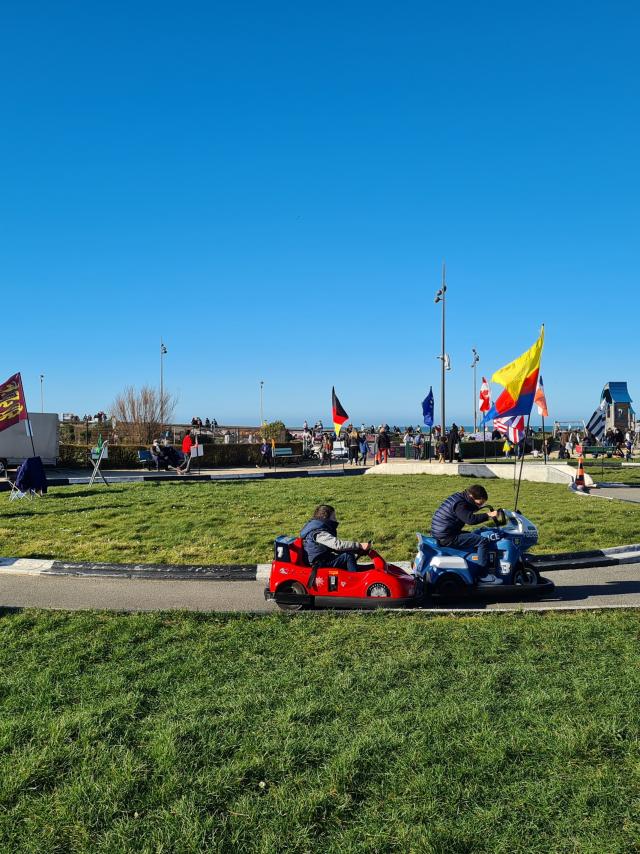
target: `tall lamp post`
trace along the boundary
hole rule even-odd
[[[473,359],[471,366],[473,370],[473,393],[474,407],[473,411],[474,415],[474,435],[477,431],[477,395],[476,372],[476,367],[480,359],[480,358],[475,348],[472,348]]]
[[[263,399],[263,392],[264,380],[260,380],[260,429],[262,430],[264,426],[264,422]]]
[[[168,352],[161,337],[160,346],[160,422],[161,420],[160,430],[161,434],[163,433],[164,423],[164,390],[163,367],[163,358]]]
[[[445,315],[446,293],[447,289],[446,282],[446,266],[443,262],[442,273],[442,283],[441,287],[437,292],[434,300],[436,304],[441,303],[442,307],[441,334],[441,355],[437,357],[441,362],[441,435],[444,436],[446,431],[445,408],[445,370],[450,369],[449,360],[445,352]]]
[[[40,374],[40,380],[41,402],[41,412],[44,413],[44,385],[43,387],[44,380],[44,374]]]

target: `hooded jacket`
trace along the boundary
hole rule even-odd
[[[338,523],[331,520],[311,519],[303,528],[300,534],[309,563],[313,566],[332,553],[336,553],[348,551],[358,551],[360,547],[359,542],[338,539],[336,535]]]

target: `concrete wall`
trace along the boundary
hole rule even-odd
[[[393,475],[414,474],[437,475],[459,475],[480,478],[514,479],[514,466],[509,464],[475,463],[449,463],[445,464],[416,461],[393,460],[388,463],[375,466],[367,470],[366,475]],[[536,462],[525,462],[521,479],[534,482],[568,484],[573,483],[577,470],[569,465],[560,463],[550,463],[546,465]],[[593,479],[585,473],[585,481],[587,486],[593,485]]]

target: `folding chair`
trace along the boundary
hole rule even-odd
[[[47,491],[47,487],[46,478],[40,457],[34,457],[24,460],[16,472],[15,481],[12,481],[7,474],[7,480],[11,486],[11,490],[9,500],[19,500],[25,498],[32,500],[34,496],[41,497],[43,493]]]
[[[32,501],[34,496],[41,497],[33,489],[29,489],[25,492],[21,491],[16,485],[15,482],[11,481],[7,475],[7,482],[11,485],[11,489],[9,497],[10,501],[23,499],[27,498]]]

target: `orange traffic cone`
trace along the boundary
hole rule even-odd
[[[585,477],[584,464],[582,455],[580,455],[578,461],[578,469],[577,474],[574,481],[575,488],[580,491],[585,491],[586,489]]]

